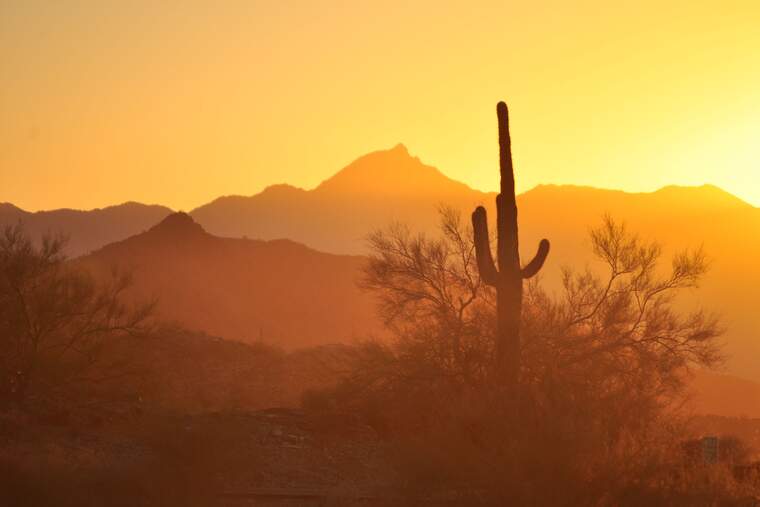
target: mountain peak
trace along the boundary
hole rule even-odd
[[[336,193],[358,195],[372,194],[385,199],[394,195],[410,195],[448,194],[468,187],[447,177],[436,168],[425,164],[417,157],[410,154],[408,148],[400,142],[392,148],[369,153],[357,159],[318,186],[315,190],[319,193]]]
[[[0,212],[17,213],[25,213],[25,211],[20,208],[9,202],[0,202]]]
[[[409,156],[409,152],[407,147],[402,143],[398,143],[391,149],[387,151],[395,152]]]
[[[148,232],[150,234],[160,234],[165,236],[169,236],[177,238],[199,236],[199,235],[206,236],[206,231],[188,214],[184,212],[176,212],[169,215],[156,225],[151,228]]]
[[[279,196],[283,195],[298,194],[305,192],[305,190],[301,188],[289,184],[281,183],[267,186],[261,193],[262,194],[274,195]]]

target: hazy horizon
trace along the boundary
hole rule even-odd
[[[174,209],[191,209],[221,195],[251,195],[272,184],[285,181],[309,189],[357,156],[401,141],[449,176],[479,190],[497,189],[493,103],[506,97],[511,106],[518,193],[542,183],[573,184],[646,192],[668,185],[714,184],[757,206],[760,202],[760,187],[754,176],[760,156],[754,134],[760,119],[760,71],[755,60],[760,47],[760,8],[756,2],[641,2],[629,8],[595,0],[579,5],[550,2],[539,7],[487,2],[475,8],[461,4],[337,4],[233,2],[212,9],[202,2],[107,4],[83,1],[52,4],[37,1],[5,2],[0,8],[0,73],[8,77],[0,85],[0,199],[30,210],[62,208],[88,209],[128,201],[164,204]]]
[[[34,209],[26,208],[11,200],[4,200],[0,199],[0,203],[10,204],[24,211],[33,213],[35,212],[54,211],[61,209],[70,209],[80,211],[89,211],[134,203],[150,206],[159,206],[166,207],[174,211],[185,212],[191,212],[218,199],[228,197],[253,197],[270,188],[284,185],[307,191],[313,191],[325,182],[365,156],[379,153],[388,152],[401,146],[405,149],[411,158],[415,158],[426,164],[424,158],[415,153],[404,143],[397,143],[395,146],[371,151],[356,157],[349,163],[342,167],[337,168],[322,180],[311,186],[300,186],[288,181],[280,181],[269,184],[250,194],[235,192],[227,194],[214,196],[189,208],[177,208],[162,202],[145,202],[129,198],[123,201],[108,203],[101,206],[90,207],[63,206],[58,208],[46,207]],[[711,187],[728,194],[753,207],[758,208],[756,204],[750,202],[722,187],[711,182],[707,182],[685,185],[673,183],[667,183],[659,187],[646,190],[630,190],[622,188],[603,187],[596,185],[576,183],[562,183],[538,182],[531,187],[518,191],[519,196],[545,186],[572,187],[614,191],[629,194],[649,194],[659,192],[671,188],[697,189],[698,188]],[[477,191],[489,193],[497,193],[499,188],[483,189],[474,187],[449,175],[439,167],[434,167],[444,177],[456,182],[465,184],[470,188]]]

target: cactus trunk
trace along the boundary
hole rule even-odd
[[[497,109],[500,155],[500,171],[501,175],[500,194],[496,197],[497,217],[497,255],[498,267],[494,262],[491,251],[486,211],[482,206],[476,208],[472,216],[477,262],[481,280],[486,284],[495,287],[497,298],[497,315],[495,371],[498,376],[506,386],[515,386],[519,383],[520,361],[520,326],[522,307],[522,280],[536,275],[541,268],[549,252],[549,242],[544,239],[540,242],[538,252],[532,261],[524,267],[520,266],[517,211],[514,174],[511,153],[511,141],[509,131],[508,109],[504,102],[499,102]]]

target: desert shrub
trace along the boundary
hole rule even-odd
[[[602,269],[564,269],[561,293],[553,297],[535,281],[526,287],[523,312],[521,381],[518,389],[504,389],[494,372],[494,293],[478,279],[472,234],[454,211],[442,210],[442,234],[436,238],[413,234],[400,225],[370,235],[371,254],[361,284],[378,297],[380,313],[395,339],[389,343],[368,342],[358,347],[354,369],[338,386],[320,398],[319,406],[354,411],[396,444],[396,460],[402,477],[399,488],[411,502],[438,501],[472,505],[617,505],[668,504],[683,494],[691,494],[690,481],[703,480],[696,472],[678,475],[687,466],[677,448],[684,428],[677,412],[689,371],[693,366],[710,367],[721,362],[718,319],[705,312],[677,312],[674,300],[680,291],[697,287],[709,264],[702,250],[678,252],[667,270],[661,267],[662,250],[657,243],[645,241],[608,217],[590,235],[592,250]],[[740,498],[730,478],[710,469],[706,473],[722,477],[700,493],[709,505]]]
[[[45,236],[37,246],[20,226],[4,228],[0,233],[0,411],[9,407],[40,408],[52,419],[65,419],[67,410],[80,404],[87,405],[95,402],[101,382],[125,373],[117,358],[113,364],[103,364],[103,351],[109,343],[146,332],[145,322],[152,310],[152,304],[133,306],[124,303],[124,293],[130,284],[130,276],[114,272],[110,280],[100,284],[87,272],[67,262],[63,252],[64,238]]]

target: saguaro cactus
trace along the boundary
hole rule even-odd
[[[500,155],[500,169],[501,177],[500,194],[496,197],[497,213],[497,247],[498,269],[495,264],[491,252],[486,211],[482,206],[477,207],[472,216],[477,263],[481,279],[486,284],[496,288],[497,299],[496,370],[502,381],[509,387],[518,384],[520,363],[520,327],[522,304],[523,280],[535,276],[544,264],[550,248],[548,240],[542,238],[537,253],[531,262],[521,268],[518,247],[518,228],[514,173],[511,154],[511,143],[509,131],[508,109],[504,102],[498,102],[497,109]]]

